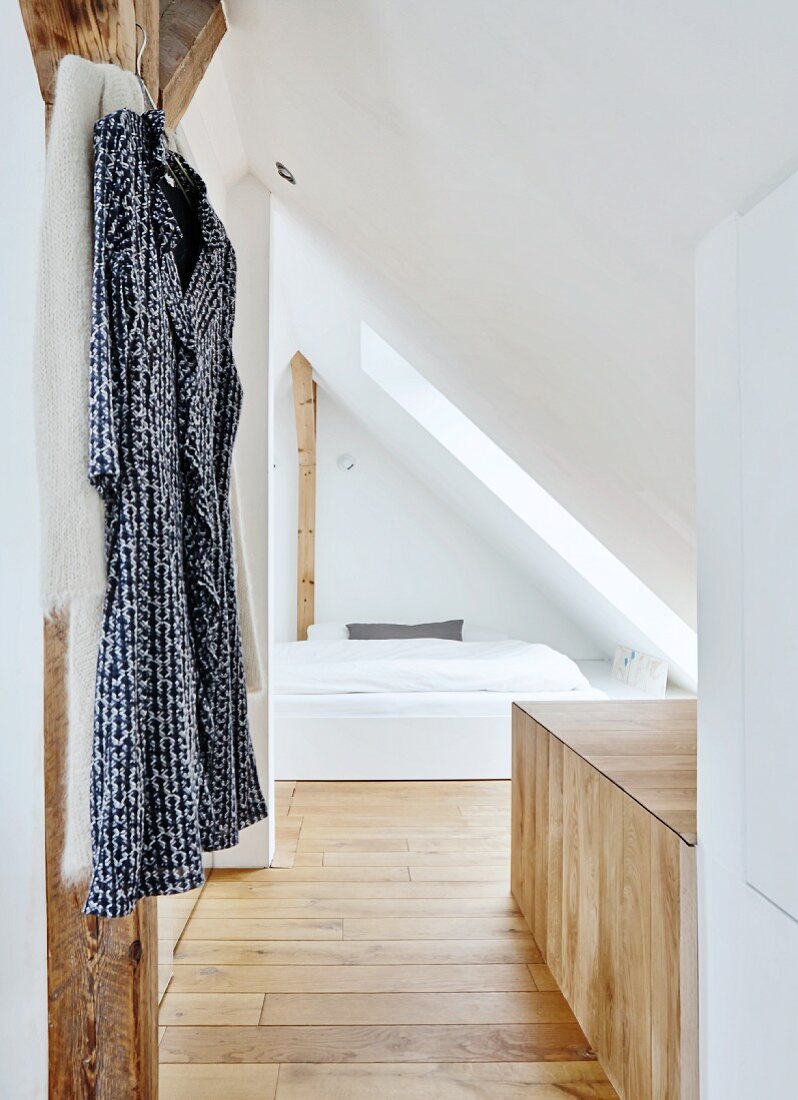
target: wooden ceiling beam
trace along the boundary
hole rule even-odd
[[[221,0],[160,0],[160,68],[159,79],[161,104],[166,113],[168,127],[174,128],[179,124],[227,28]]]

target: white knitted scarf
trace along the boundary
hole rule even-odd
[[[125,107],[142,113],[146,105],[137,76],[118,67],[68,55],[59,66],[48,143],[42,221],[34,377],[41,520],[41,589],[45,613],[68,612],[68,748],[65,780],[66,824],[62,874],[67,882],[85,881],[91,866],[89,803],[95,679],[106,577],[102,501],[87,479],[89,372],[93,222],[93,126],[100,117]],[[232,498],[238,600],[248,689],[255,692],[261,688],[260,663],[246,577],[243,539],[234,487]]]

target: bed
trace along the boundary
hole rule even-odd
[[[511,775],[511,708],[513,701],[560,701],[605,699],[605,692],[592,688],[574,661],[547,646],[498,637],[475,641],[456,641],[433,638],[366,640],[311,635],[311,640],[275,645],[270,681],[275,729],[275,776],[282,780],[376,780],[505,779]]]

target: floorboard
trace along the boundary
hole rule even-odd
[[[293,1064],[280,1067],[277,1100],[381,1100],[567,1100],[609,1100],[616,1096],[597,1063],[533,1063],[477,1063],[345,1065],[319,1065]]]
[[[253,1027],[227,1026],[168,1026],[159,1048],[162,1062],[359,1062],[401,1061],[414,1062],[437,1061],[561,1061],[589,1059],[593,1057],[581,1028],[573,1023],[552,1024],[388,1025],[261,1026]]]
[[[280,783],[276,809],[279,866],[269,870],[213,872],[175,950],[174,974],[161,1007],[161,1100],[256,1100],[562,1100],[611,1100],[613,1091],[547,967],[509,892],[509,783],[491,782],[433,783]]]
[[[540,951],[530,935],[520,935],[505,939],[347,941],[343,942],[311,940],[287,941],[224,939],[194,940],[184,934],[175,951],[175,963],[189,962],[209,964],[220,963],[235,965],[256,963],[299,966],[332,964],[354,966],[379,963],[392,965],[462,963],[507,963],[518,962],[537,963],[541,961]]]
[[[388,992],[373,994],[354,993],[332,994],[269,994],[265,997],[259,1022],[267,1025],[398,1024],[558,1023],[563,1022],[574,1023],[574,1018],[561,993],[547,992],[396,993]]]
[[[179,992],[305,992],[326,993],[349,992],[411,992],[534,991],[543,989],[534,973],[535,967],[522,964],[422,964],[418,965],[301,966],[225,965],[204,966],[176,965],[169,990]]]

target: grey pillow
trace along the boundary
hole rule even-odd
[[[463,619],[441,622],[411,625],[407,624],[375,623],[347,623],[349,638],[357,640],[375,640],[421,638],[432,638],[462,641]]]

